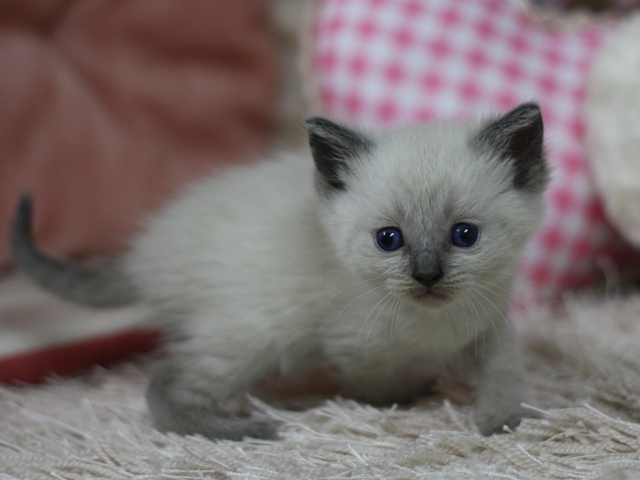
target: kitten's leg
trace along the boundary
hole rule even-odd
[[[274,437],[275,428],[272,422],[266,417],[250,412],[246,393],[239,393],[225,403],[215,398],[215,383],[216,379],[212,379],[211,392],[200,391],[189,386],[187,379],[194,374],[170,363],[164,365],[155,373],[147,390],[147,402],[157,427],[162,431],[169,431],[182,435],[192,435],[199,434],[212,439],[241,440],[246,437],[262,438],[266,439]]]
[[[474,347],[474,355],[479,363],[479,372],[475,410],[475,421],[481,433],[486,436],[502,432],[504,425],[514,430],[520,423],[522,418],[536,416],[532,410],[522,407],[526,390],[523,378],[523,371],[520,360],[520,356],[512,329],[505,322],[488,328],[478,339],[477,343]]]
[[[164,431],[171,431],[182,435],[199,434],[214,439],[240,440],[245,437],[272,438],[275,433],[275,426],[271,420],[264,416],[251,411],[247,392],[266,375],[268,371],[277,365],[276,348],[265,347],[263,336],[255,334],[241,339],[230,338],[225,342],[192,342],[181,347],[171,360],[159,368],[153,377],[147,391],[147,400],[149,408],[158,428]]]

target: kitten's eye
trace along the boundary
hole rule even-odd
[[[477,227],[473,225],[464,223],[459,223],[454,226],[451,232],[451,240],[452,244],[458,247],[463,248],[468,248],[472,246],[477,242],[479,231]]]
[[[394,227],[386,227],[379,230],[376,234],[376,241],[378,245],[382,250],[390,252],[397,250],[403,246],[404,246],[404,242],[401,231]]]

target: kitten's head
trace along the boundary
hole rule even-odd
[[[320,198],[322,222],[339,259],[346,267],[363,277],[382,282],[388,290],[401,297],[409,298],[429,307],[438,307],[460,299],[471,287],[479,293],[505,288],[506,282],[513,274],[522,247],[537,225],[543,212],[542,194],[548,182],[548,170],[543,149],[543,123],[539,107],[528,102],[481,126],[459,123],[432,123],[402,128],[375,135],[361,133],[318,117],[307,120],[310,144],[316,166],[316,185]]]

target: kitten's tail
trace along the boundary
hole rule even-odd
[[[14,218],[11,242],[16,260],[23,270],[42,287],[63,298],[81,304],[96,307],[118,306],[132,303],[139,299],[138,291],[117,262],[93,268],[67,263],[47,255],[38,249],[34,242],[31,230],[32,216],[32,202],[30,197],[25,195],[21,199]]]

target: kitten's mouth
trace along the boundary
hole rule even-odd
[[[419,298],[431,300],[429,299],[440,300],[445,300],[449,297],[441,293],[432,291],[428,291],[419,296],[421,297]]]
[[[421,303],[431,305],[436,305],[446,303],[450,301],[450,297],[443,293],[429,289],[424,289],[414,293],[413,297]]]

